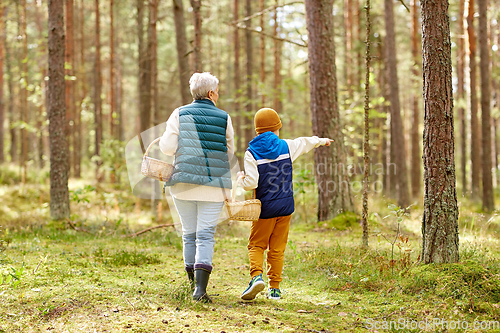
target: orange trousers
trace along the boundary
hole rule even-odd
[[[270,288],[279,288],[279,285],[282,280],[281,276],[283,268],[284,254],[287,243],[291,215],[267,219],[262,219],[252,222],[251,231],[249,240],[248,249],[250,264],[250,274],[252,278],[263,273],[263,259],[264,251],[268,249],[267,258],[267,275],[269,279],[269,284]]]

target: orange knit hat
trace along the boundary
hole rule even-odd
[[[281,128],[282,124],[279,116],[276,111],[270,108],[263,108],[256,112],[254,120],[255,128],[257,134],[261,134],[265,132],[271,131],[272,132],[277,130]]]

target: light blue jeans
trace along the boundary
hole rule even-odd
[[[174,197],[174,203],[179,214],[182,224],[183,252],[184,262],[187,270],[200,268],[208,271],[212,271],[212,262],[215,242],[214,238],[218,221],[224,204],[223,202],[191,201],[176,199]]]

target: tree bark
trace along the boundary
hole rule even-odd
[[[18,161],[18,138],[16,129],[14,125],[16,118],[14,110],[14,86],[13,82],[12,61],[12,53],[7,40],[5,38],[4,43],[6,58],[6,64],[7,84],[9,95],[8,112],[9,116],[10,148],[10,152],[11,162],[14,163]],[[4,31],[6,37],[6,28]],[[5,18],[7,14],[5,11]]]
[[[189,88],[189,80],[190,76],[189,63],[187,55],[188,53],[186,33],[185,26],[185,21],[182,0],[173,0],[174,16],[176,36],[177,55],[179,72],[180,78],[180,89],[182,100],[182,104],[188,104],[192,99]]]
[[[408,179],[406,161],[405,141],[403,125],[400,112],[399,89],[397,70],[396,50],[395,41],[394,21],[393,0],[384,0],[385,8],[386,40],[386,54],[388,82],[390,91],[389,93],[391,116],[391,163],[396,164],[396,174],[394,179],[397,185],[397,202],[400,207],[405,208],[410,204],[408,185]]]
[[[66,81],[65,93],[66,115],[66,135],[68,142],[68,148],[70,160],[69,164],[74,176],[75,168],[75,155],[74,145],[75,141],[74,130],[75,96],[75,81],[70,79]],[[74,0],[66,0],[65,9],[66,16],[65,61],[67,65],[66,68],[66,75],[69,77],[74,76],[74,31],[74,9],[73,11]],[[73,150],[71,150],[71,146],[73,146]]]
[[[370,0],[366,0],[366,38],[365,42],[366,46],[365,61],[366,61],[365,84],[364,109],[364,130],[363,153],[364,157],[363,160],[364,170],[362,203],[363,207],[362,214],[362,223],[363,229],[362,244],[364,247],[368,247],[369,236],[368,233],[369,229],[368,222],[368,201],[369,179],[370,160],[369,155],[370,144],[369,141],[369,121],[370,99],[370,73],[371,53],[370,46],[371,48],[370,39],[371,22],[370,15]]]
[[[458,111],[460,127],[460,149],[461,155],[460,164],[462,188],[462,196],[467,192],[467,173],[466,169],[467,157],[467,137],[466,118],[464,104],[465,104],[464,81],[464,62],[465,58],[464,33],[464,16],[465,0],[459,0],[458,24],[457,61],[457,97],[459,101],[459,107]]]
[[[68,151],[66,137],[64,134],[66,121],[65,116],[65,68],[64,70],[65,50],[64,19],[63,0],[48,0],[49,24],[48,34],[49,56],[49,82],[48,87],[49,107],[48,111],[49,125],[50,149],[50,194],[51,198],[50,202],[51,218],[58,219],[68,218],[70,214],[68,183]]]
[[[345,67],[346,77],[347,95],[349,100],[352,100],[353,95],[352,88],[353,82],[352,59],[352,51],[353,39],[352,22],[353,18],[352,9],[352,0],[344,0],[344,15],[345,37],[345,42],[346,46],[345,55]]]
[[[341,122],[338,108],[334,37],[333,28],[333,1],[327,0],[306,0],[306,19],[308,34],[309,66],[312,122],[313,133],[320,137],[327,137],[336,139],[330,146],[317,148],[314,152],[314,157],[316,169],[316,181],[318,185],[318,220],[321,221],[329,219],[341,213],[354,210],[348,175],[346,171],[344,141]]]
[[[140,132],[143,132],[150,128],[151,124],[151,65],[150,56],[148,50],[148,45],[144,43],[144,0],[138,0],[137,4],[138,12],[139,61],[139,104]]]
[[[487,28],[488,20],[487,16],[488,0],[478,0],[479,10],[479,33],[480,55],[481,90],[482,133],[482,171],[483,193],[483,210],[490,212],[494,210],[494,203],[492,177],[491,169],[492,167],[492,150],[490,104],[490,62],[488,36],[488,30]]]
[[[469,40],[469,57],[470,79],[470,95],[471,135],[471,167],[472,171],[471,180],[471,195],[472,199],[477,200],[480,194],[481,162],[481,133],[479,132],[477,99],[476,88],[476,39],[474,27],[474,0],[469,0],[469,7],[467,21],[468,25],[467,28]]]
[[[423,143],[424,177],[424,212],[422,226],[423,240],[421,258],[422,264],[459,262],[458,209],[455,182],[453,102],[451,52],[450,32],[447,0],[421,0],[422,15],[424,98],[424,139]]]
[[[194,60],[195,72],[203,72],[202,67],[201,46],[201,38],[202,32],[201,28],[202,24],[201,11],[201,0],[190,0],[191,5],[193,9],[194,27]]]
[[[27,31],[26,33],[27,24],[26,20],[27,10],[26,0],[21,0],[22,15],[20,17],[20,36],[22,40],[22,55],[20,59],[19,67],[21,71],[20,101],[21,107],[21,121],[28,124],[29,120],[28,99],[28,54]],[[26,183],[27,177],[28,144],[28,136],[27,127],[21,129],[21,165],[23,170],[22,177],[22,184]]]
[[[38,37],[41,42],[39,46],[39,55],[42,55],[38,61],[41,78],[40,80],[41,98],[42,102],[39,103],[38,109],[38,113],[35,117],[38,131],[37,136],[37,147],[38,163],[39,169],[43,168],[45,164],[44,157],[44,149],[45,143],[44,137],[45,127],[43,124],[46,117],[45,110],[46,112],[47,98],[47,81],[45,81],[45,77],[47,77],[47,66],[48,62],[46,58],[47,48],[44,34],[46,29],[43,23],[44,17],[44,13],[42,7],[43,6],[41,2],[36,4],[36,23],[38,30]]]
[[[102,82],[101,64],[100,53],[100,19],[99,4],[99,0],[95,0],[95,16],[96,14],[95,28],[96,38],[95,43],[96,47],[95,56],[94,96],[95,118],[95,155],[100,156],[100,146],[102,142],[102,98],[101,100]],[[96,177],[100,179],[99,172],[99,168],[102,162],[97,162]]]
[[[110,85],[110,136],[113,140],[118,136],[115,130],[116,104],[116,96],[115,73],[115,48],[114,25],[114,0],[110,0],[110,75],[109,83]]]
[[[240,87],[240,51],[239,34],[239,30],[236,26],[234,29],[234,89],[235,93],[234,102],[234,110],[237,112],[236,117],[236,144],[235,151],[240,152],[242,148],[242,123],[244,118],[244,114],[242,109],[240,109],[240,100],[241,96]],[[239,0],[234,0],[233,11],[233,20],[237,22],[239,15]],[[243,165],[243,156],[238,156],[240,166]]]
[[[421,96],[413,93],[412,98],[412,103],[413,119],[411,129],[411,177],[412,197],[416,199],[419,198],[420,193],[421,171],[421,157],[419,127],[420,119],[418,102]],[[412,30],[411,47],[413,60],[412,73],[413,75],[412,80],[414,89],[419,86],[419,63],[420,51],[418,33],[418,7],[417,0],[412,0]]]
[[[261,91],[261,104],[264,105],[265,103],[266,98],[265,89],[265,80],[266,76],[265,67],[265,36],[262,34],[260,34],[260,84],[264,87]],[[264,32],[264,15],[260,15],[260,23],[261,31]],[[264,0],[259,0],[259,10],[262,12],[264,9]],[[276,28],[276,23],[277,21],[275,18],[275,26]]]
[[[5,8],[3,3],[0,3],[0,164],[5,162],[4,149],[4,138],[5,134],[4,127],[4,105],[5,107],[4,98],[4,81],[3,77],[4,55],[4,46],[6,38],[5,20],[6,12]]]
[[[252,36],[251,31],[247,30],[245,31],[246,47],[246,99],[246,116],[244,117],[245,121],[245,147],[247,147],[253,136],[253,128],[252,119],[251,115],[257,110],[253,110],[253,49]],[[246,0],[245,14],[248,18],[252,14],[252,10],[251,6],[252,0]],[[250,26],[251,21],[250,19],[244,22],[246,26]]]
[[[274,73],[273,96],[274,94],[273,105],[275,110],[279,115],[282,111],[281,86],[282,81],[281,72],[282,63],[281,58],[281,41],[274,39],[274,56],[275,60]],[[278,36],[279,27],[278,14],[278,10],[276,7],[274,14],[274,18],[275,22],[274,27],[274,35]],[[277,5],[279,1],[277,0]]]
[[[81,166],[82,144],[82,127],[81,114],[85,99],[87,95],[86,75],[85,66],[85,44],[84,29],[85,25],[84,12],[85,11],[84,2],[86,0],[81,0],[80,9],[80,17],[79,21],[80,25],[80,65],[79,69],[80,77],[79,81],[80,83],[80,92],[81,90],[80,101],[76,112],[75,131],[75,140],[74,144],[75,158],[74,165],[75,163],[75,169],[74,174],[75,178],[81,178]]]

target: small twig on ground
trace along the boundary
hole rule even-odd
[[[67,219],[66,219],[68,223],[75,231],[79,231],[84,232],[89,234],[93,234],[93,233],[85,229],[76,227],[76,226],[73,221],[72,222],[69,218]]]
[[[48,255],[48,254],[44,257],[46,258],[42,258],[39,262],[37,266],[33,272],[33,275],[36,273],[42,262],[42,261],[47,259]]]
[[[134,305],[127,299],[129,298],[126,298],[127,302],[133,307],[134,311],[136,311],[136,309]]]
[[[144,233],[155,229],[168,227],[177,225],[180,223],[174,223],[172,224],[164,224],[148,228],[138,232],[131,234],[125,236],[127,237],[135,237]]]

